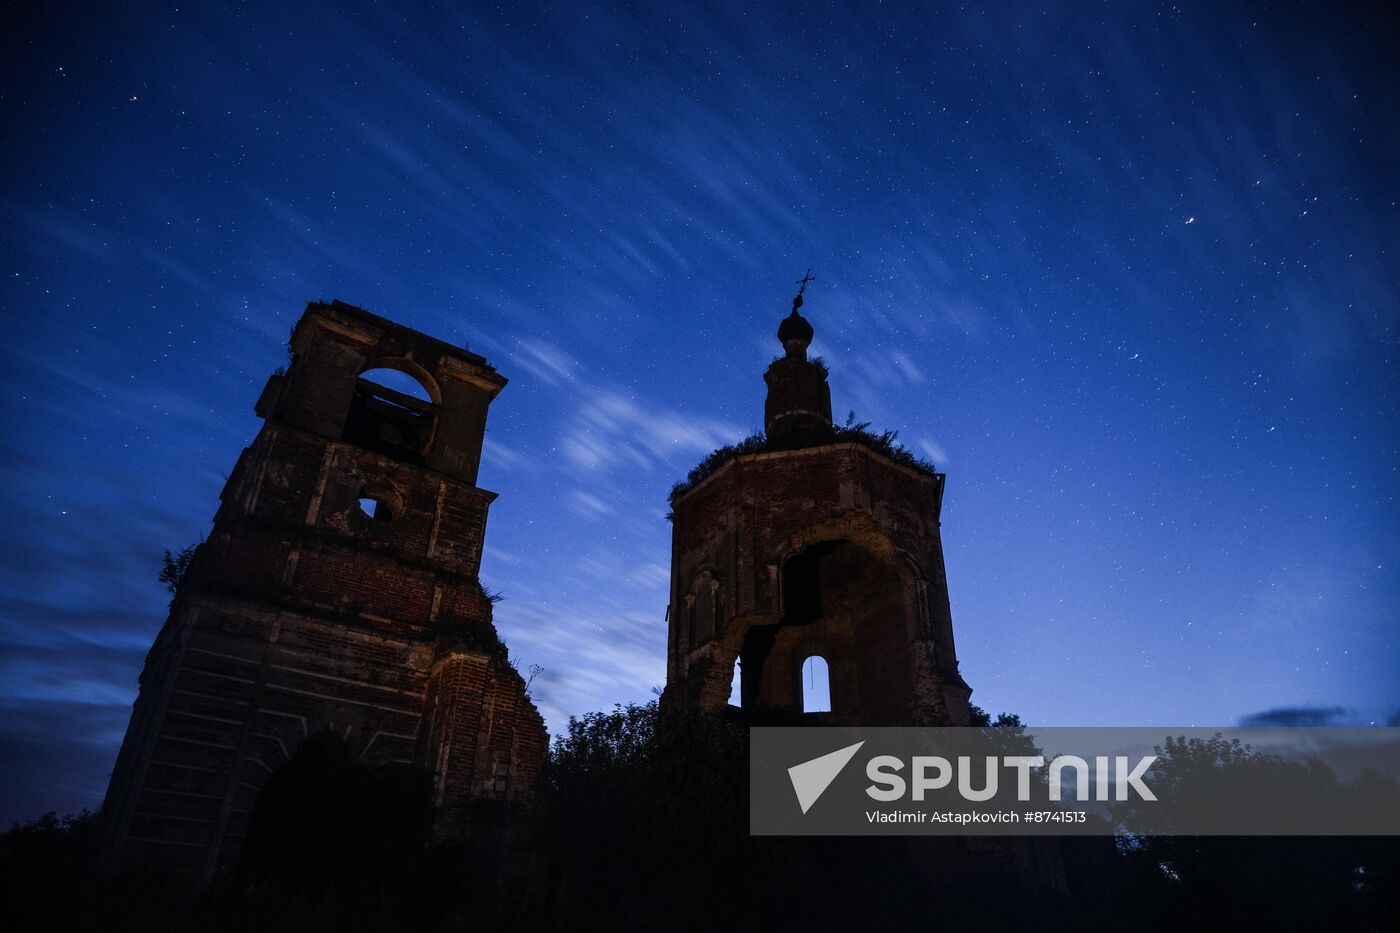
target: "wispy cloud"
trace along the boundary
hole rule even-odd
[[[1364,725],[1359,720],[1356,711],[1343,707],[1287,707],[1268,710],[1241,717],[1240,725],[1246,727],[1331,727],[1349,725]]]
[[[568,494],[566,500],[569,508],[576,514],[585,518],[599,520],[615,514],[616,508],[596,495],[582,490],[574,490]]]
[[[510,357],[514,364],[524,369],[545,383],[554,386],[573,381],[578,365],[568,354],[544,341],[532,338],[519,338],[516,342],[515,350]]]
[[[949,463],[948,456],[942,447],[929,438],[919,438],[916,442],[917,449],[941,469],[947,467]]]
[[[688,414],[663,406],[646,404],[635,397],[609,390],[600,390],[584,395],[561,444],[576,466],[588,470],[615,469],[630,466],[649,468],[676,463],[679,457],[705,453],[742,436],[738,427],[701,415]]]

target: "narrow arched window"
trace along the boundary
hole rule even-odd
[[[804,661],[801,669],[802,685],[802,709],[804,713],[831,712],[829,667],[825,659],[814,655]]]
[[[715,607],[716,597],[714,585],[703,585],[696,596],[695,625],[695,646],[706,644],[714,638],[715,632]]]

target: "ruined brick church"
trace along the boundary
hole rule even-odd
[[[264,423],[228,478],[211,533],[194,554],[141,676],[139,693],[101,815],[109,864],[162,864],[208,877],[240,855],[260,791],[313,737],[331,737],[362,765],[410,765],[431,775],[439,840],[469,838],[484,806],[529,813],[547,751],[546,729],[491,622],[491,601],[478,578],[490,493],[476,485],[488,407],[507,382],[483,358],[341,302],[310,304],[291,335],[289,367],[272,376],[254,408]],[[665,702],[737,713],[751,723],[805,722],[847,725],[965,725],[970,690],[958,674],[939,528],[944,476],[833,424],[826,367],[806,356],[813,337],[799,294],[777,333],[785,352],[769,366],[762,447],[737,454],[675,497]],[[365,378],[383,368],[408,374],[422,386],[426,402]],[[820,663],[827,703],[814,710],[803,697]]]
[[[311,304],[292,332],[290,365],[270,379],[255,407],[264,427],[241,455],[225,487],[210,536],[196,551],[141,675],[141,688],[102,811],[108,859],[115,864],[159,864],[209,876],[239,855],[259,791],[311,736],[334,736],[362,765],[416,765],[431,774],[439,839],[470,834],[479,803],[525,806],[534,794],[548,745],[545,728],[491,623],[491,601],[478,580],[488,508],[496,495],[476,485],[488,406],[507,382],[481,357],[337,301]],[[427,403],[360,377],[383,367],[409,374],[424,387]]]
[[[807,357],[815,330],[799,312],[804,300],[800,290],[777,333],[785,353],[768,367],[762,449],[737,455],[674,497],[668,649],[667,697],[706,709],[740,708],[748,722],[886,726],[967,725],[970,690],[958,672],[940,531],[944,476],[921,463],[900,463],[861,432],[834,428],[827,367]]]

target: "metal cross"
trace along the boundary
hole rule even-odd
[[[806,284],[816,279],[811,274],[811,269],[809,268],[803,278],[796,281],[795,284],[800,284],[799,295],[800,297],[805,291]]]

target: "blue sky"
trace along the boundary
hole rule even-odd
[[[150,6],[48,13],[6,37],[0,304],[9,330],[3,378],[0,599],[0,821],[99,803],[148,648],[164,618],[159,556],[206,534],[226,474],[259,425],[251,407],[307,300],[340,298],[483,353],[512,381],[493,407],[480,483],[495,491],[482,578],[503,595],[496,621],[518,662],[544,666],[533,690],[554,732],[572,715],[646,697],[664,678],[668,488],[709,450],[761,426],[764,370],[798,275],[814,268],[807,306],[838,410],[890,429],[949,474],[943,530],[959,654],[976,703],[1044,725],[1229,725],[1245,719],[1384,722],[1400,709],[1397,286],[1400,91],[1379,7],[1070,4],[914,11],[904,5],[657,5],[476,8],[300,3],[284,7]]]

